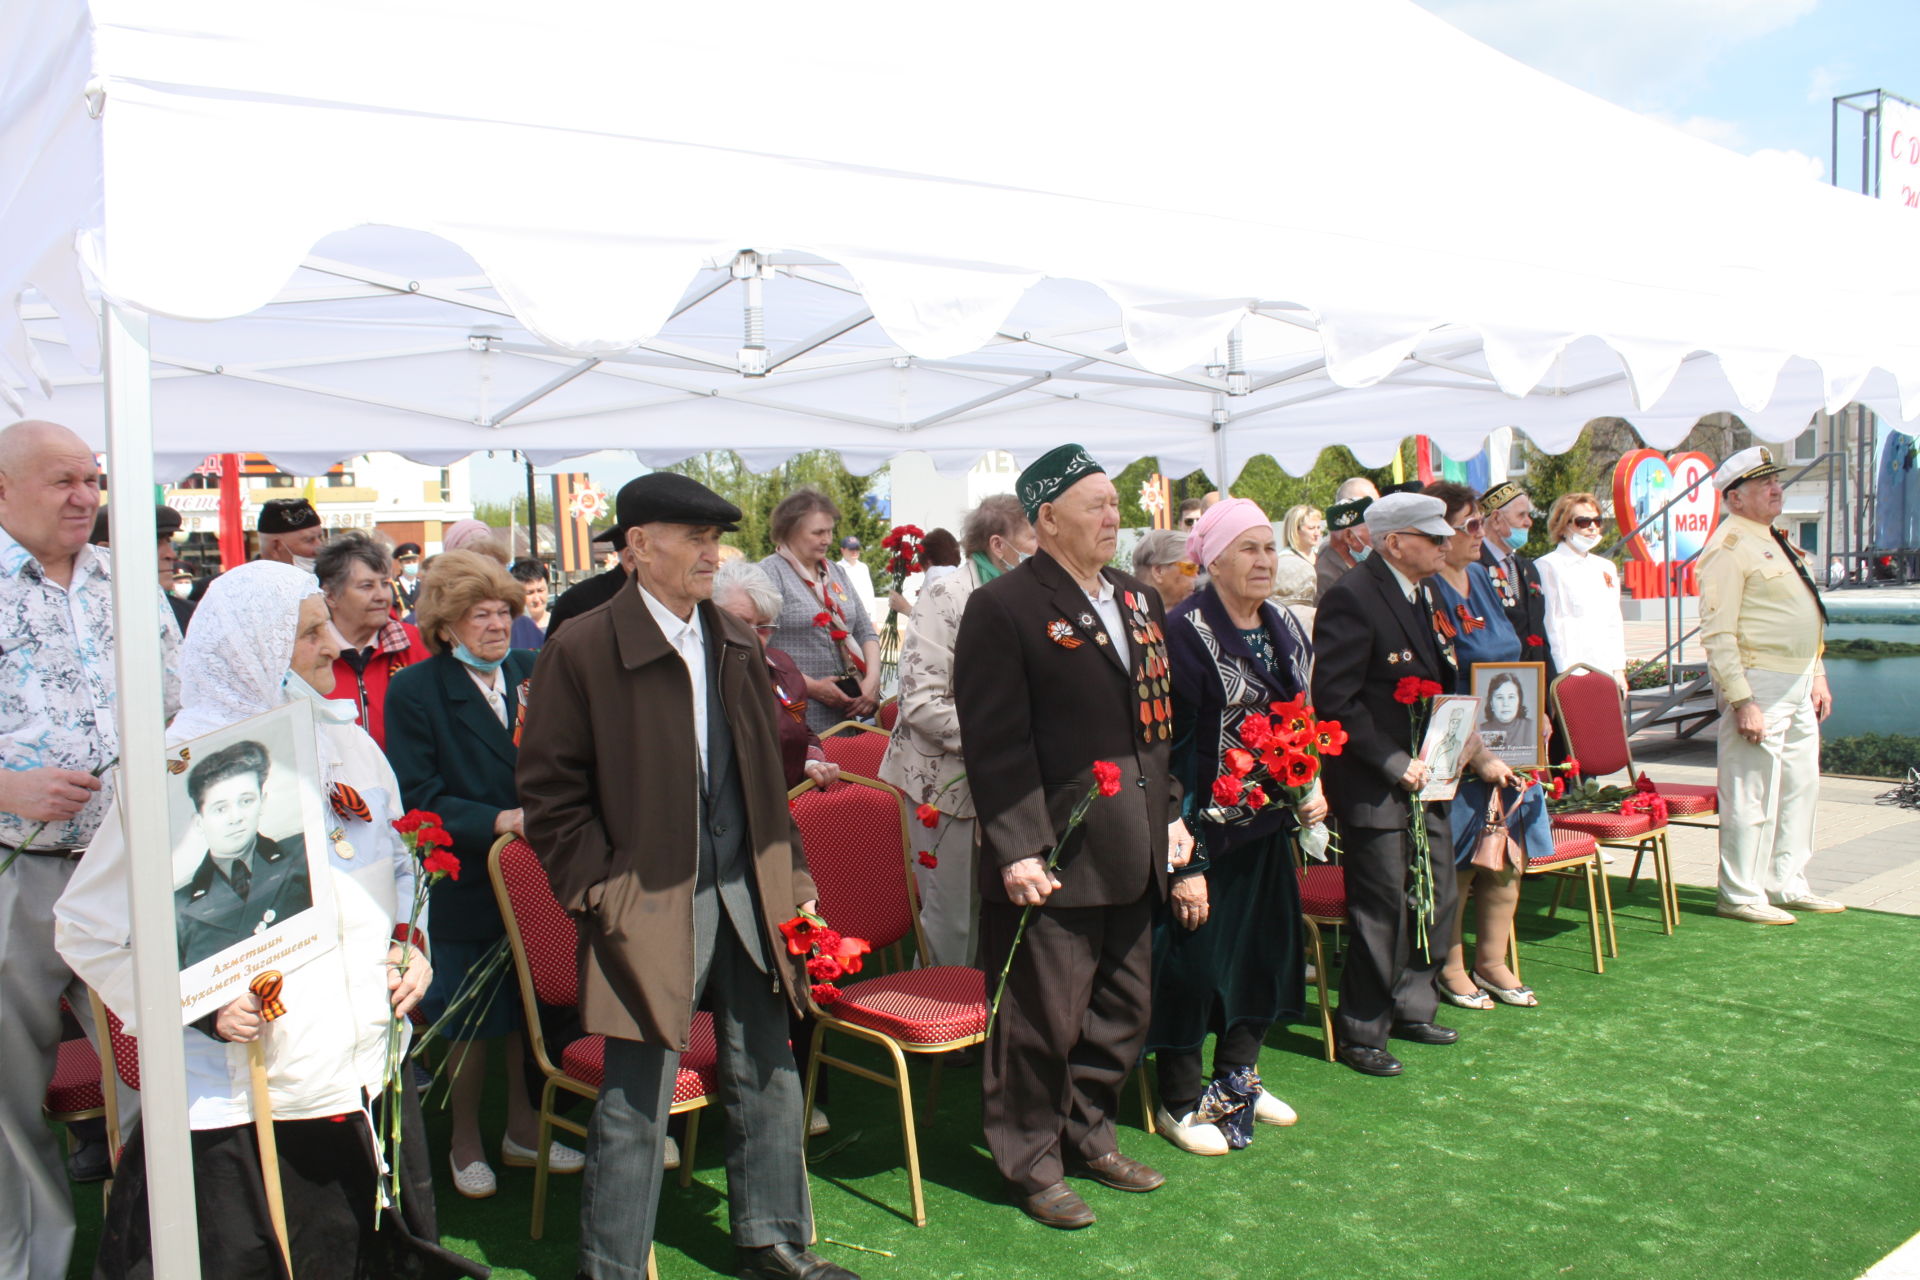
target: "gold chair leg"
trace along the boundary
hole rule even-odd
[[[1513,973],[1517,985],[1523,985],[1520,975],[1520,962],[1517,942],[1518,924],[1517,902],[1516,905],[1516,917],[1513,925],[1510,929],[1507,947],[1507,954],[1509,967]],[[1523,873],[1521,881],[1522,890],[1524,890],[1525,879]]]
[[[1554,886],[1554,892],[1548,915],[1550,920],[1557,918],[1557,910],[1561,904],[1566,882],[1565,877],[1555,874],[1553,878]]]
[[[1596,973],[1604,974],[1603,934],[1596,882],[1598,858],[1583,864],[1584,877],[1588,900],[1590,917],[1590,930]]]
[[[541,1239],[543,1234],[549,1169],[549,1159],[552,1137],[556,1083],[550,1076],[543,1087],[539,1119],[540,1120],[535,1170],[535,1179],[530,1236],[535,1240]]]
[[[913,1220],[916,1227],[925,1227],[927,1219],[909,1077],[906,1060],[898,1046],[889,1041],[887,1047],[894,1061],[896,1081],[911,1190]]]
[[[650,1244],[646,1270],[647,1280],[659,1280],[659,1274],[653,1248]]]
[[[1664,882],[1669,910],[1666,914],[1666,934],[1671,935],[1677,925],[1680,913],[1677,883],[1673,875],[1670,847],[1663,831],[1656,842],[1658,863]]]
[[[816,1022],[812,1036],[804,1094],[802,1117],[802,1135],[803,1157],[810,1143],[811,1116],[814,1108],[821,1053],[827,1028],[824,1023]]]
[[[1306,927],[1308,941],[1314,964],[1322,1025],[1325,1057],[1328,1062],[1336,1061],[1336,1049],[1334,1025],[1329,996],[1329,987],[1322,934],[1316,922],[1303,916],[1302,920]]]
[[[705,1108],[697,1108],[688,1112],[684,1143],[680,1155],[680,1163],[678,1171],[678,1183],[683,1189],[691,1186],[694,1155],[697,1148],[701,1116]]]
[[[1599,863],[1596,857],[1596,873],[1605,920],[1608,946],[1607,953],[1609,957],[1618,957],[1617,935],[1614,921],[1609,879],[1604,863]]]
[[[1150,1135],[1157,1135],[1157,1125],[1152,1097],[1144,1060],[1135,1070],[1138,1086],[1142,1111],[1144,1129]]]

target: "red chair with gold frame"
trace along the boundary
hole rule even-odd
[[[570,1007],[579,1003],[578,929],[555,897],[544,869],[533,849],[521,838],[507,834],[489,852],[489,870],[511,949],[523,1004],[526,1040],[543,1077],[530,1237],[540,1239],[543,1233],[550,1149],[555,1127],[584,1140],[587,1126],[556,1112],[553,1101],[561,1088],[591,1103],[596,1101],[604,1072],[604,1036],[584,1034],[561,1048],[557,1063],[541,1030],[540,1005]],[[714,1090],[717,1053],[710,1013],[696,1013],[687,1051],[681,1055],[670,1114],[689,1113],[680,1164],[680,1185],[689,1186],[700,1115]]]
[[[1572,757],[1579,761],[1582,777],[1604,778],[1624,770],[1630,782],[1635,775],[1618,685],[1610,674],[1586,664],[1578,664],[1554,678],[1550,691],[1555,715]],[[1651,854],[1660,894],[1663,933],[1672,934],[1678,921],[1679,907],[1668,842],[1668,825],[1642,813],[1560,813],[1553,816],[1554,829],[1590,835],[1602,846],[1632,850],[1635,856],[1628,887],[1635,885],[1644,859]],[[1717,811],[1717,795],[1713,788],[1672,784],[1654,786],[1671,814],[1707,815]]]
[[[899,711],[899,700],[897,695],[888,698],[880,703],[875,717],[877,726],[890,734],[897,725]]]
[[[939,1095],[940,1055],[984,1042],[988,1009],[985,976],[971,966],[929,966],[840,982],[840,997],[827,1005],[814,1004],[815,1021],[803,1113],[811,1116],[820,1066],[834,1067],[893,1089],[898,1097],[915,1226],[925,1226],[926,1214],[907,1055],[932,1056],[927,1102],[930,1113]],[[809,868],[817,886],[819,915],[838,933],[867,940],[876,954],[910,937],[920,958],[928,954],[920,926],[905,801],[897,790],[865,777],[843,774],[840,782],[823,792],[808,781],[789,792]],[[890,1075],[826,1052],[828,1034],[839,1033],[881,1046],[892,1059]]]
[[[1336,1058],[1336,1042],[1327,963],[1321,931],[1322,927],[1343,927],[1349,924],[1344,868],[1336,865],[1315,863],[1303,866],[1298,870],[1303,922],[1306,926],[1308,947],[1314,964],[1326,1061],[1333,1062]]]
[[[1609,942],[1608,951],[1617,955],[1617,949],[1611,945],[1613,930],[1610,893],[1600,860],[1598,844],[1592,836],[1581,832],[1560,829],[1556,826],[1552,833],[1554,849],[1551,855],[1536,859],[1530,857],[1523,872],[1523,886],[1525,877],[1549,875],[1565,880],[1576,879],[1584,881],[1588,900],[1593,961],[1597,974],[1604,974],[1603,925]],[[1517,981],[1520,974],[1517,927],[1509,936],[1508,961]],[[1559,904],[1559,890],[1563,885],[1557,885],[1551,916]]]
[[[846,720],[819,734],[824,753],[829,761],[840,766],[843,772],[870,779],[876,778],[890,739],[888,731],[874,726]]]

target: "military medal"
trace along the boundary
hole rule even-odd
[[[1046,625],[1046,634],[1052,641],[1069,650],[1078,649],[1084,642],[1073,633],[1072,626],[1064,619],[1055,619]]]
[[[354,847],[344,836],[344,828],[335,828],[330,834],[335,854],[344,860],[350,860],[354,855],[355,851]]]

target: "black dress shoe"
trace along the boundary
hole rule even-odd
[[[1396,1076],[1402,1073],[1404,1067],[1399,1060],[1386,1050],[1364,1045],[1341,1044],[1337,1049],[1337,1057],[1344,1064],[1361,1073],[1376,1076]]]
[[[1113,1189],[1137,1193],[1154,1191],[1163,1185],[1166,1180],[1163,1174],[1149,1166],[1116,1151],[1085,1163],[1079,1171],[1080,1175],[1094,1179]]]
[[[1041,1224],[1061,1230],[1079,1229],[1093,1224],[1097,1219],[1093,1212],[1077,1194],[1063,1183],[1055,1183],[1036,1193],[1028,1195],[1013,1192],[1022,1211]]]
[[[1404,1022],[1393,1025],[1390,1033],[1391,1037],[1428,1045],[1449,1045],[1458,1041],[1459,1035],[1457,1030],[1426,1022]]]
[[[858,1275],[819,1257],[801,1245],[789,1242],[783,1242],[771,1246],[739,1250],[739,1280],[859,1280]]]

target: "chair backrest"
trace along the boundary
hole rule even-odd
[[[1612,675],[1583,663],[1557,676],[1550,689],[1555,711],[1570,753],[1579,763],[1582,776],[1598,778],[1632,768],[1625,718],[1618,687]]]
[[[539,1003],[565,1007],[579,1003],[579,929],[558,902],[545,871],[533,849],[520,837],[507,836],[496,842],[488,861],[496,895],[517,964]],[[528,1009],[529,1018],[538,1016],[534,1010]]]
[[[857,724],[845,723],[829,730],[821,736],[822,748],[828,760],[840,766],[843,771],[868,778],[877,776],[891,736],[884,731]]]
[[[899,714],[899,701],[897,696],[883,701],[878,708],[876,719],[878,726],[890,733],[896,728]]]
[[[817,887],[819,912],[836,931],[868,941],[876,952],[913,933],[917,944],[917,905],[907,864],[908,840],[904,797],[895,789],[865,777],[843,774],[840,782],[823,792],[809,783],[795,790],[790,802],[801,832],[807,864]]]

